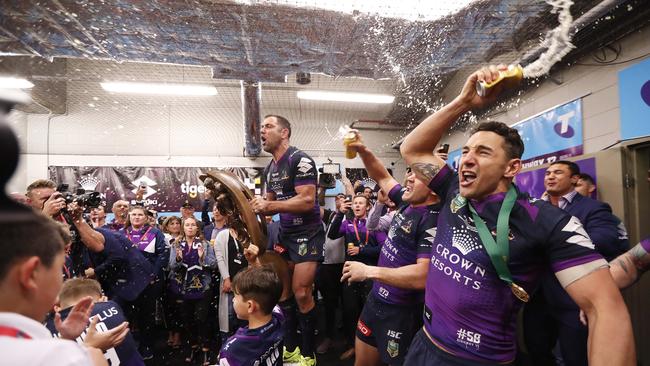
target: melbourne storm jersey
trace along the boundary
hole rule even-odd
[[[466,201],[458,196],[458,176],[446,165],[432,180],[429,187],[441,197],[445,203],[438,217],[437,230],[431,253],[431,263],[426,281],[424,322],[426,332],[437,346],[462,358],[499,363],[513,361],[516,351],[516,314],[523,303],[513,295],[508,285],[499,278],[479,237]],[[514,282],[531,294],[539,282],[542,272],[550,266],[563,287],[601,267],[607,266],[607,262],[594,250],[594,246],[579,221],[562,210],[543,201],[532,199],[525,193],[519,193],[509,219],[509,257],[508,264]],[[498,216],[505,193],[490,196],[479,202],[471,202],[494,236]]]
[[[300,150],[295,147],[290,146],[283,156],[276,162],[272,160],[265,170],[264,176],[266,180],[266,190],[269,192],[274,192],[276,200],[281,201],[295,197],[297,193],[295,188],[302,185],[317,185],[317,173],[315,164],[312,158]],[[280,213],[280,225],[284,232],[302,231],[300,227],[316,225],[320,225],[320,210],[317,199],[315,199],[314,208],[308,213],[300,214],[284,213]]]
[[[109,365],[114,366],[120,365],[125,366],[144,366],[145,364],[137,349],[133,336],[129,332],[123,342],[114,348],[104,351],[104,356],[108,361]],[[96,328],[100,333],[114,328],[126,321],[122,310],[119,305],[112,301],[105,302],[96,302],[92,310],[92,317],[96,316],[99,317]],[[46,326],[53,336],[58,337],[58,332],[55,328],[53,318],[47,320]],[[60,311],[62,320],[66,319],[72,307]],[[86,329],[76,341],[82,345],[87,332]]]
[[[397,184],[389,191],[389,197],[398,207],[397,211],[391,222],[388,237],[381,249],[378,263],[378,267],[396,268],[417,263],[418,258],[430,258],[431,248],[436,232],[436,222],[440,205],[413,207],[408,203],[402,201],[403,190],[401,185]],[[424,298],[423,291],[403,289],[382,283],[375,280],[371,293],[382,301],[390,304],[412,305],[417,302],[422,302]]]
[[[255,329],[249,329],[247,326],[239,328],[235,334],[229,338],[221,350],[219,356],[219,366],[255,366],[259,365],[272,366],[282,366],[282,359],[284,330],[282,324],[284,321],[284,317],[279,307],[276,306],[272,312],[272,318],[270,322],[263,326]]]

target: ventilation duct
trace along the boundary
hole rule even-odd
[[[261,90],[261,85],[259,82],[245,81],[241,81],[242,117],[243,115],[245,145],[244,148],[244,156],[249,157],[256,157],[260,155],[261,151],[261,119],[260,112]]]

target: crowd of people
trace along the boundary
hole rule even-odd
[[[523,141],[516,130],[496,121],[478,125],[463,147],[458,171],[453,171],[440,154],[434,152],[443,134],[466,112],[495,102],[499,86],[487,97],[477,96],[474,86],[478,80],[489,82],[497,77],[499,69],[491,65],[472,74],[455,100],[425,119],[404,140],[400,151],[409,168],[404,177],[393,177],[361,138],[347,146],[359,155],[374,186],[354,185],[343,176],[345,192],[335,196],[335,210],[324,209],[316,164],[310,156],[290,144],[291,123],[280,115],[265,116],[261,129],[262,146],[273,158],[264,172],[266,195],[249,201],[250,209],[262,216],[279,215],[279,221],[269,224],[269,239],[265,249],[281,254],[291,266],[290,289],[285,289],[274,267],[260,263],[260,248],[248,240],[232,197],[222,192],[206,202],[199,220],[189,202],[180,207],[181,217],[169,216],[158,221],[153,210],[121,200],[112,203],[113,220],[106,222],[106,207],[85,207],[62,196],[54,182],[42,178],[27,186],[25,197],[15,197],[32,209],[2,217],[2,251],[6,254],[0,262],[0,348],[11,364],[101,364],[107,360],[113,364],[140,365],[152,358],[158,329],[164,325],[169,348],[182,352],[188,364],[252,365],[317,364],[317,355],[329,352],[340,331],[345,348],[339,359],[355,358],[355,365],[504,365],[522,361],[517,349],[517,314],[523,306],[522,335],[532,365],[602,365],[632,365],[636,361],[629,313],[618,290],[634,283],[650,264],[650,239],[630,249],[624,226],[607,204],[589,197],[596,186],[572,161],[557,161],[546,169],[544,196],[536,198],[520,191],[512,181],[522,167]],[[317,298],[321,297],[325,322],[317,345]],[[337,325],[337,312],[343,316],[341,330]],[[30,342],[42,342],[31,353]],[[49,335],[79,343],[48,339]]]

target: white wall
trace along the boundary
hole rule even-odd
[[[648,57],[626,63],[611,65],[587,66],[578,64],[595,64],[593,58],[589,55],[579,60],[576,64],[553,73],[551,77],[562,82],[560,86],[547,79],[540,86],[527,92],[520,97],[520,102],[515,106],[492,116],[491,119],[501,121],[510,125],[535,115],[545,110],[581,97],[583,101],[583,127],[584,149],[585,154],[596,152],[616,143],[620,138],[620,121],[618,87],[618,72]],[[622,51],[616,63],[650,53],[650,26],[638,31],[619,41]],[[443,142],[449,143],[451,151],[460,147],[467,140],[468,132],[457,132],[445,138]],[[455,91],[449,90],[445,96],[447,100],[454,97]]]
[[[180,126],[170,133],[164,129],[158,129],[149,117],[153,114],[134,112],[130,118],[123,116],[113,124],[105,124],[106,117],[115,118],[115,114],[100,114],[94,115],[70,113],[66,116],[35,115],[13,112],[9,120],[21,143],[21,154],[18,168],[7,188],[7,192],[23,192],[28,184],[35,180],[48,177],[48,166],[153,166],[240,167],[264,167],[270,160],[269,154],[253,159],[242,157],[241,148],[228,152],[228,146],[243,146],[243,128],[230,128],[232,135],[224,134],[229,130],[216,123],[207,121],[185,121],[180,117],[174,121]],[[360,159],[348,160],[343,157],[344,151],[340,140],[331,140],[324,129],[311,125],[297,128],[298,132],[292,140],[313,157],[318,165],[327,162],[329,158],[345,167],[354,168],[364,168]],[[387,167],[392,167],[397,176],[403,176],[405,169],[398,153],[389,147],[396,133],[388,133],[376,131],[364,131],[364,136]],[[300,134],[322,136],[318,145],[304,138]],[[183,128],[191,128],[193,132],[182,132]],[[142,132],[148,126],[151,133]]]

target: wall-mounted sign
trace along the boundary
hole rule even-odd
[[[583,154],[582,113],[582,103],[580,99],[555,107],[511,126],[518,130],[524,143],[525,149],[522,158],[524,169],[541,165]],[[457,169],[462,150],[458,149],[448,153],[448,164]]]
[[[618,73],[621,127],[621,139],[624,140],[647,136],[650,136],[650,59],[641,62],[622,70]]]

